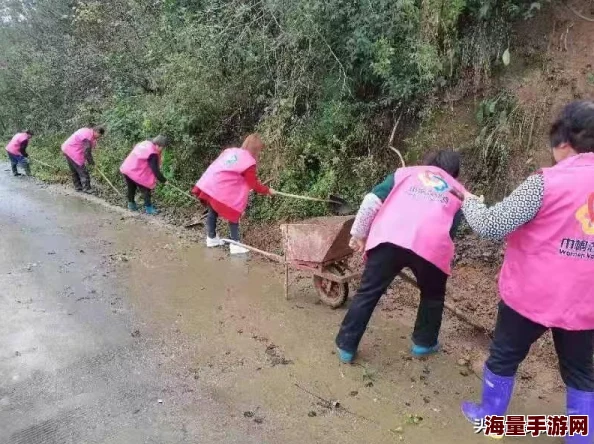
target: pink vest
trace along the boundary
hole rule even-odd
[[[366,245],[366,252],[383,243],[391,243],[412,251],[421,257],[430,262],[449,275],[455,249],[450,233],[454,217],[462,205],[461,201],[448,191],[453,188],[463,193],[464,188],[453,178],[440,168],[429,166],[420,166],[398,169],[395,174],[393,188],[373,222]]]
[[[153,154],[157,154],[159,158],[159,163],[161,163],[161,152],[157,146],[150,141],[145,141],[136,145],[120,167],[120,172],[128,177],[138,184],[150,189],[154,189],[157,183],[157,178],[150,167],[148,160],[149,156]]]
[[[250,188],[242,174],[249,168],[256,165],[256,161],[252,155],[246,150],[238,148],[231,148],[225,150],[208,168],[199,180],[196,185],[199,189],[221,203],[242,214],[247,205]]]
[[[20,148],[22,142],[26,141],[29,137],[27,133],[19,133],[14,136],[6,147],[6,150],[10,153],[17,156],[21,155]]]
[[[569,330],[585,330],[594,329],[594,154],[589,153],[571,157],[551,168],[543,169],[544,193],[542,205],[535,218],[508,236],[505,257],[499,280],[500,295],[506,304],[525,317],[541,325]]]
[[[91,142],[93,149],[96,145],[96,140],[94,136],[94,131],[90,128],[82,128],[77,131],[65,141],[61,148],[63,153],[69,157],[74,162],[81,167],[85,163],[84,150],[84,141],[87,140]]]

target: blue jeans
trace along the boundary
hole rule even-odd
[[[30,172],[29,160],[25,157],[21,155],[15,155],[11,153],[8,153],[11,165],[11,168],[14,175],[18,175],[18,172],[17,165],[21,165],[25,171],[25,173],[29,176]]]
[[[217,227],[218,214],[209,206],[208,213],[206,222],[207,230],[207,234],[209,238],[215,238],[217,235],[216,225]],[[239,231],[239,224],[235,223],[229,222],[230,234],[230,239],[239,242],[240,238]]]

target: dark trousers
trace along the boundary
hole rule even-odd
[[[19,155],[15,155],[11,153],[8,153],[11,165],[12,172],[15,176],[19,175],[17,167],[19,165],[21,165],[25,171],[26,175],[30,175],[30,168],[29,161],[26,156]]]
[[[549,329],[524,317],[504,303],[500,301],[494,336],[491,346],[490,355],[486,363],[489,370],[493,373],[500,376],[514,376],[520,364],[526,357],[532,344]],[[594,392],[594,364],[593,360],[594,348],[594,330],[570,331],[557,328],[551,328],[554,342],[559,361],[560,372],[564,383],[569,387],[583,391]]]
[[[207,218],[206,222],[207,230],[207,234],[209,238],[215,238],[217,235],[217,226],[218,214],[209,206]],[[230,234],[230,239],[239,242],[240,238],[239,231],[239,224],[235,223],[229,222]]]
[[[409,267],[416,278],[421,294],[417,317],[412,337],[413,342],[418,345],[427,347],[434,346],[437,342],[442,320],[447,280],[448,276],[433,264],[420,257],[411,251],[389,243],[384,243],[369,251],[367,256],[367,260],[360,287],[350,306],[341,326],[336,342],[339,348],[348,352],[355,352],[364,333],[375,308],[380,299],[394,279],[404,268]]]
[[[127,186],[127,197],[129,203],[135,203],[135,198],[137,190],[140,190],[143,196],[144,200],[145,207],[152,206],[151,195],[151,190],[137,183],[125,175],[123,175]]]
[[[85,165],[80,166],[67,156],[65,156],[70,170],[72,175],[73,183],[76,190],[79,191],[83,190],[87,191],[91,189],[90,176],[87,169]]]

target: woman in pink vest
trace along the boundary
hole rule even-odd
[[[12,172],[14,176],[18,176],[22,175],[18,171],[17,166],[21,165],[25,171],[25,175],[30,176],[30,167],[28,159],[28,154],[26,150],[29,142],[33,134],[29,129],[14,136],[6,147],[6,150],[8,154],[11,165]]]
[[[89,174],[86,165],[87,164],[94,166],[94,161],[92,151],[96,146],[98,140],[105,132],[104,128],[100,126],[92,128],[82,128],[77,131],[65,141],[61,148],[65,156],[72,175],[73,182],[76,190],[88,193],[92,192]]]
[[[581,101],[568,104],[550,129],[550,138],[555,165],[531,176],[498,205],[488,208],[474,196],[467,194],[463,207],[464,214],[471,227],[482,236],[493,239],[507,239],[506,252],[499,280],[500,304],[490,355],[484,368],[482,401],[478,403],[464,402],[461,410],[470,421],[480,420],[488,415],[505,415],[511,398],[517,369],[528,353],[532,344],[551,328],[562,376],[566,388],[567,415],[590,415],[590,421],[594,420],[594,114],[594,101]],[[567,437],[566,443],[594,444],[594,432],[588,437],[580,436]]]
[[[454,256],[453,238],[460,222],[462,201],[452,194],[464,189],[456,180],[460,167],[460,155],[452,151],[441,151],[436,155],[432,156],[421,166],[398,169],[364,198],[351,231],[351,247],[357,251],[365,251],[367,259],[360,287],[349,308],[336,339],[340,361],[350,364],[354,359],[360,342],[377,303],[397,275],[406,267],[410,268],[416,277],[422,295],[412,338],[412,355],[419,357],[434,353],[439,349],[438,337],[441,325],[447,281]]]
[[[257,177],[256,163],[264,145],[259,135],[253,134],[246,138],[241,148],[228,148],[208,167],[191,192],[208,208],[206,247],[216,247],[224,244],[217,235],[216,224],[219,216],[229,221],[230,235],[231,240],[239,241],[239,219],[247,207],[249,194],[251,190],[263,195],[273,195],[275,191],[260,183]],[[231,254],[245,254],[249,250],[231,243],[230,248]]]
[[[145,209],[146,213],[152,215],[157,214],[157,211],[152,204],[151,199],[151,191],[156,187],[157,181],[165,184],[167,180],[160,171],[160,166],[162,162],[162,150],[169,145],[169,141],[166,136],[160,135],[151,140],[147,140],[136,145],[120,167],[120,171],[124,176],[127,186],[128,208],[132,211],[137,211],[138,209],[135,199],[137,188],[143,193]]]

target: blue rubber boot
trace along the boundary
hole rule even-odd
[[[348,352],[339,348],[338,347],[338,352],[339,360],[343,363],[347,364],[351,364],[354,360],[355,356],[356,353]]]
[[[146,214],[150,215],[154,215],[158,214],[158,210],[156,210],[152,205],[150,206],[145,206],[145,210]]]
[[[567,387],[566,404],[567,402],[567,415],[589,415],[589,423],[594,417],[594,392],[587,392]],[[591,424],[588,424],[588,430],[589,434],[585,436],[580,435],[568,436],[564,439],[566,444],[594,444],[594,431],[590,431],[592,427]]]
[[[489,415],[503,416],[506,412],[512,396],[515,378],[499,376],[494,374],[485,366],[484,369],[483,381],[482,402],[478,404],[466,401],[462,403],[461,408],[463,413],[468,420],[474,424],[482,420]],[[494,438],[502,438],[498,436],[491,436]]]
[[[434,354],[438,352],[440,348],[440,344],[438,343],[433,346],[429,347],[422,346],[414,344],[411,348],[411,353],[414,357],[418,358]]]
[[[131,211],[138,211],[138,207],[136,203],[134,202],[128,202],[128,209]]]

